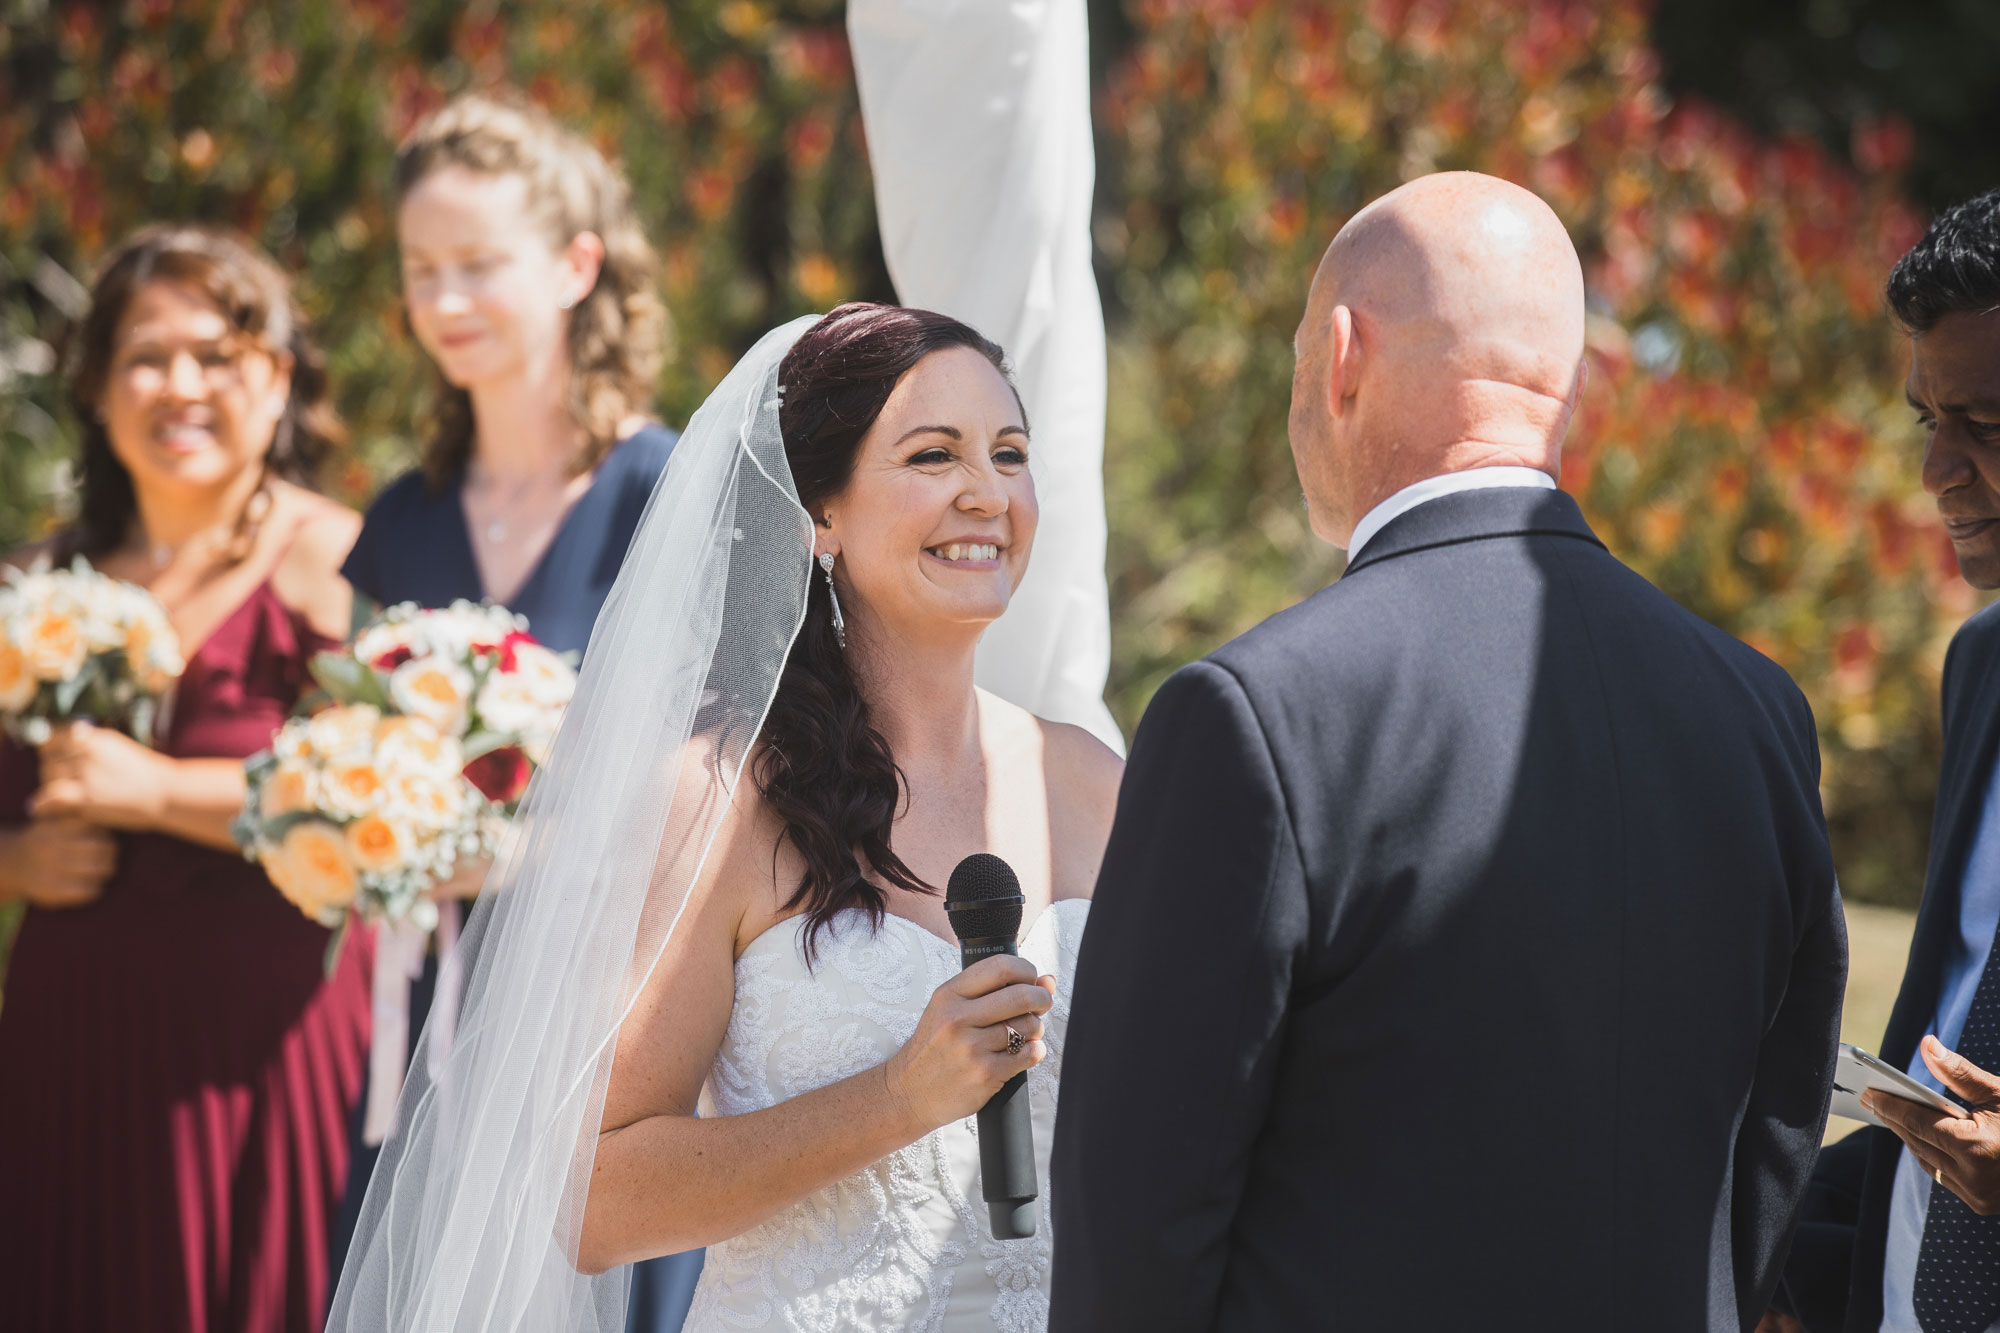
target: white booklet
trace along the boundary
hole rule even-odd
[[[1873,1055],[1848,1043],[1842,1043],[1839,1048],[1830,1113],[1885,1128],[1885,1123],[1863,1107],[1859,1099],[1861,1092],[1873,1089],[1927,1106],[1950,1115],[1963,1118],[1969,1114],[1964,1108],[1903,1072],[1888,1065]]]

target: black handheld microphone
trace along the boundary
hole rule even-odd
[[[1038,1193],[1029,1097],[1023,1072],[1011,1077],[977,1114],[982,1186],[993,1234],[998,1239],[1021,1239],[1035,1234],[1038,1217]],[[1017,877],[1004,860],[985,852],[964,858],[950,875],[944,904],[960,944],[964,968],[994,954],[1015,954],[1024,903]]]

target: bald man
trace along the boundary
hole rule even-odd
[[[1533,194],[1488,177],[1452,173],[1414,181],[1356,215],[1326,253],[1299,329],[1290,437],[1316,533],[1350,554],[1339,582],[1169,679],[1138,730],[1078,967],[1050,1181],[1055,1332],[1170,1331],[1742,1330],[1755,1325],[1773,1288],[1827,1108],[1845,966],[1842,920],[1820,807],[1815,726],[1800,692],[1776,665],[1678,607],[1610,555],[1557,484],[1560,447],[1583,379],[1584,284],[1561,224]]]

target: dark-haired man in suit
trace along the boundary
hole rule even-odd
[[[1910,1101],[1868,1094],[1869,1106],[1891,1127],[1855,1133],[1823,1151],[1783,1288],[1763,1329],[1840,1333],[1979,1333],[2000,1327],[2000,1076],[2000,970],[1992,948],[2000,910],[2000,619],[1997,606],[1971,617],[1955,637],[1946,658],[1942,689],[1944,745],[1927,880],[1906,972],[1879,1055],[1972,1108],[1970,1119],[1955,1119]],[[1922,484],[1934,496],[1966,581],[1980,589],[2000,588],[2000,190],[1941,213],[1920,243],[1900,260],[1888,283],[1888,303],[1912,340],[1907,395],[1926,431]]]
[[[1742,1333],[1769,1301],[1827,1107],[1845,966],[1842,920],[1819,802],[1816,732],[1803,696],[1774,663],[1684,611],[1608,554],[1557,482],[1560,447],[1581,385],[1585,290],[1575,251],[1556,216],[1529,192],[1486,176],[1448,172],[1408,183],[1351,219],[1322,262],[1299,333],[1290,437],[1316,532],[1350,552],[1340,581],[1170,679],[1138,729],[1077,970],[1052,1165],[1052,1333],[1253,1331]]]

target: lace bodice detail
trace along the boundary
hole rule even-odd
[[[957,1122],[806,1198],[767,1222],[709,1250],[686,1328],[693,1333],[742,1327],[831,1333],[835,1330],[1038,1333],[1047,1327],[1050,1239],[1047,1167],[1075,962],[1089,908],[1085,900],[1064,900],[1040,914],[1021,943],[1021,954],[1058,981],[1057,998],[1045,1025],[1049,1057],[1028,1075],[1041,1194],[1041,1226],[1031,1239],[995,1241],[980,1194],[975,1120]],[[802,917],[785,921],[753,941],[736,963],[734,1012],[702,1099],[703,1115],[741,1114],[770,1106],[881,1064],[910,1037],[933,991],[961,967],[957,947],[903,917],[888,916],[878,930],[855,908],[838,916],[820,936],[814,967],[804,962]]]

